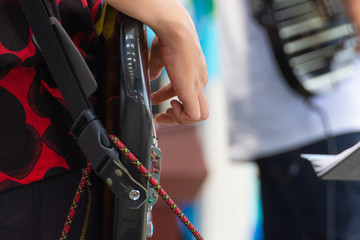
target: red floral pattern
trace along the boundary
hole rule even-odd
[[[41,54],[36,48],[31,38],[32,32],[28,25],[20,7],[17,1],[9,0],[0,0],[0,26],[2,30],[0,36],[0,191],[37,181],[84,165],[85,158],[69,133],[72,120],[63,100],[43,61]],[[99,44],[95,35],[94,24],[100,10],[101,0],[48,0],[47,2],[50,12],[57,17],[83,55],[90,66],[97,66],[96,61],[99,54]],[[95,74],[97,69],[92,69]]]

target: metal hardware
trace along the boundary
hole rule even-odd
[[[150,222],[147,222],[146,229],[146,236],[147,238],[151,238],[153,235],[154,231],[154,227],[152,221],[148,221]]]
[[[155,178],[159,183],[160,181],[160,176],[161,156],[161,150],[157,147],[152,147],[152,164],[150,168],[150,172],[153,178]],[[150,198],[148,202],[149,202],[148,207],[148,211],[151,211],[152,208],[156,203],[158,199],[158,194],[156,190],[154,188],[150,187],[149,188],[148,190]],[[157,146],[157,141],[155,140],[156,141],[156,145],[154,146]]]
[[[120,177],[123,175],[122,171],[118,169],[116,169],[115,172],[116,175]]]
[[[141,195],[139,190],[131,190],[129,194],[129,198],[134,201],[136,201],[140,198],[140,194]]]
[[[111,178],[107,178],[106,181],[109,186],[113,185],[112,184],[112,182]]]

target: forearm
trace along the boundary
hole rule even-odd
[[[194,28],[192,21],[185,9],[179,4],[177,0],[104,0],[109,4],[121,12],[125,14],[141,21],[151,28],[156,34],[160,39],[165,38],[170,38],[172,33],[175,35],[180,33],[184,29]]]

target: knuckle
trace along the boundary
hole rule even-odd
[[[209,73],[205,72],[203,78],[204,87],[208,82],[208,74]]]
[[[202,70],[201,73],[202,73],[201,76],[202,83],[206,84],[208,81],[208,74],[207,67],[208,66],[204,65]]]
[[[208,119],[210,115],[208,111],[202,115],[202,120],[204,120]]]

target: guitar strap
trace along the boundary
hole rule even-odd
[[[93,166],[95,173],[103,179],[109,186],[111,190],[124,205],[130,209],[137,209],[147,201],[147,189],[134,179],[119,159],[119,154],[111,142],[105,129],[102,123],[92,108],[88,98],[96,90],[97,86],[91,72],[85,62],[81,54],[71,40],[56,18],[51,17],[45,5],[42,0],[19,0],[20,4],[33,32],[35,37],[34,41],[40,50],[49,69],[57,85],[74,120],[74,123],[71,130],[73,136],[79,145],[85,155]],[[137,189],[139,192],[139,198],[135,200],[128,197],[132,189]],[[124,174],[115,174],[120,171]]]

